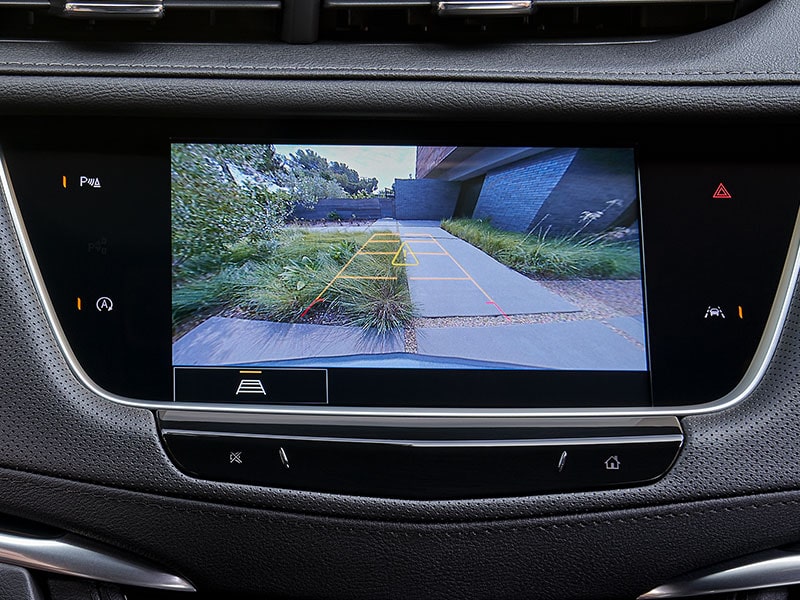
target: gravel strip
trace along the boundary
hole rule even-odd
[[[404,351],[407,353],[411,353],[416,354],[418,350],[416,335],[416,325],[412,325],[411,327],[406,327],[404,330]]]
[[[579,312],[559,312],[504,316],[438,317],[418,318],[414,320],[413,327],[443,328],[450,327],[490,327],[517,324],[535,324],[589,320],[604,321],[615,317],[640,315],[642,311],[642,294],[640,281],[600,281],[579,280],[575,281],[539,281],[543,286],[580,308]],[[609,325],[614,330],[630,339],[628,335]]]
[[[570,280],[568,281],[539,281],[539,283],[551,291],[562,296],[566,300],[578,306],[583,311],[591,313],[593,318],[609,318],[639,315],[643,313],[643,297],[641,280]]]

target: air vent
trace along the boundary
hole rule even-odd
[[[639,38],[692,32],[712,27],[732,20],[764,4],[767,0],[533,0],[531,10],[522,10],[518,3],[499,0],[484,2],[446,2],[418,0],[323,0],[320,37],[331,39],[392,40],[413,40],[468,39],[505,40],[539,38],[549,39],[602,38],[614,37]],[[482,11],[480,6],[509,5],[507,11]],[[447,10],[449,5],[465,5],[463,10]]]
[[[0,36],[6,39],[37,39],[139,41],[240,41],[265,40],[279,37],[281,24],[281,0],[65,0],[0,0]]]
[[[260,41],[281,39],[288,42],[307,43],[318,39],[342,41],[447,41],[468,42],[540,39],[639,39],[693,32],[728,22],[764,4],[769,0],[0,0],[0,36],[6,39],[38,39],[144,41]]]

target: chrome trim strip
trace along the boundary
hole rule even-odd
[[[422,419],[414,416],[398,416],[388,420],[380,416],[338,416],[330,419],[319,415],[294,415],[252,414],[247,416],[246,423],[250,425],[266,424],[273,425],[293,425],[378,427],[389,427],[393,428],[412,427],[417,429],[470,427],[478,424],[467,422],[461,417],[430,417]],[[591,435],[590,431],[597,431],[598,427],[636,429],[648,428],[673,429],[676,434],[682,431],[678,418],[657,415],[656,417],[613,417],[605,418],[600,422],[595,418],[569,417],[565,418],[513,417],[494,417],[489,425],[494,429],[512,428],[533,430],[530,435],[536,435],[535,429],[554,429],[587,430],[587,437]],[[170,428],[177,423],[181,426],[190,423],[219,424],[242,424],[242,413],[193,411],[177,409],[167,409],[157,411],[157,416],[163,427]]]
[[[69,1],[65,3],[62,16],[69,18],[91,19],[96,18],[142,18],[157,19],[163,17],[164,7],[162,1],[150,2],[136,2],[114,1],[108,0],[95,2],[89,0]]]
[[[254,433],[200,431],[196,430],[164,429],[163,435],[186,435],[196,437],[220,437],[299,441],[310,442],[329,442],[347,444],[369,444],[395,446],[414,448],[498,448],[586,446],[626,444],[663,443],[683,443],[684,438],[682,434],[603,437],[555,438],[523,439],[492,439],[438,440],[407,440],[376,438],[359,438],[316,436],[304,436]]]
[[[219,10],[223,11],[234,10],[280,10],[281,6],[281,0],[163,0],[165,10]]]
[[[495,16],[528,15],[533,11],[533,0],[444,0],[436,3],[435,8],[438,15],[443,17],[458,16]]]
[[[120,551],[108,548],[71,535],[53,538],[28,537],[4,532],[0,532],[0,562],[38,570],[118,584],[165,590],[193,592],[197,590],[185,579],[163,571],[140,559],[132,557]]]
[[[796,551],[776,549],[763,552],[720,564],[714,567],[693,572],[673,580],[639,596],[637,600],[652,600],[670,598],[681,598],[741,591],[800,584],[800,555]]]
[[[0,150],[0,185],[36,291],[40,298],[43,310],[50,324],[57,343],[76,378],[93,393],[108,400],[128,406],[152,410],[179,409],[206,412],[243,413],[330,417],[378,417],[394,419],[398,417],[479,419],[485,421],[506,418],[533,417],[586,417],[685,416],[711,413],[729,408],[739,403],[752,392],[762,379],[776,350],[780,334],[789,311],[800,268],[800,212],[796,219],[788,253],[764,333],[751,363],[741,382],[728,394],[716,401],[699,405],[663,407],[485,409],[433,408],[361,408],[326,406],[262,406],[227,404],[177,403],[149,401],[126,398],[104,390],[92,381],[81,367],[66,339],[48,295],[23,222],[17,199],[12,186],[4,153]]]

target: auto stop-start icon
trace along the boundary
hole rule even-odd
[[[98,298],[96,302],[96,307],[99,312],[111,312],[113,309],[113,302],[110,297],[105,296],[101,296],[103,297]]]

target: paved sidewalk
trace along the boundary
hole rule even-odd
[[[328,357],[403,352],[403,331],[387,335],[371,335],[356,327],[304,324],[293,324],[223,317],[212,317],[196,327],[173,344],[173,364],[177,366],[203,365],[210,366],[235,365],[298,359],[313,357]]]
[[[536,282],[498,262],[479,249],[441,229],[438,222],[422,221],[398,221],[391,227],[399,233],[406,251],[404,261],[412,298],[422,317],[483,316],[548,313],[553,312],[573,312],[579,309]]]
[[[497,364],[499,368],[520,367],[574,370],[646,370],[646,357],[644,351],[608,327],[597,321],[580,321],[539,324],[519,324],[490,327],[436,328],[421,328],[416,331],[418,353],[436,357],[455,357]]]

